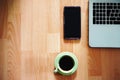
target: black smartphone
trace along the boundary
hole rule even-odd
[[[81,35],[81,8],[78,6],[65,6],[64,9],[64,39],[74,39],[72,40],[76,39],[80,39]]]

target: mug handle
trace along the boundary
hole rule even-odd
[[[57,67],[54,71],[54,73],[57,73],[58,71]]]

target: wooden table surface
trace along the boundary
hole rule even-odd
[[[0,80],[120,80],[120,49],[110,49],[90,48],[88,45],[88,0],[0,0]],[[64,6],[81,6],[81,25],[82,35],[81,39],[77,41],[75,40],[64,40],[63,37],[63,10]],[[69,51],[74,53],[77,57],[79,61],[79,65],[78,69],[76,73],[70,76],[62,76],[58,74],[54,74],[53,72],[54,68],[54,61],[57,54],[63,51]]]

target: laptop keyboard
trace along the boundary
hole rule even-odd
[[[120,3],[93,3],[93,24],[120,24]]]

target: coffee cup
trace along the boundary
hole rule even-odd
[[[54,64],[55,68],[54,73],[58,73],[62,75],[71,75],[77,70],[78,66],[78,59],[77,58],[73,53],[69,52],[61,52],[63,53],[59,53],[55,59],[55,63]]]

